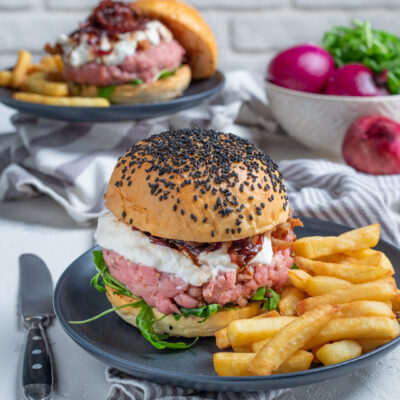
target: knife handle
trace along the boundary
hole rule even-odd
[[[32,317],[25,320],[28,331],[27,339],[24,356],[23,367],[23,388],[26,399],[31,400],[46,400],[50,399],[53,383],[52,363],[50,350],[43,324],[47,321],[41,317]]]

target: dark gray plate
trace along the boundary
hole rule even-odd
[[[0,102],[19,111],[36,115],[40,117],[69,121],[84,122],[104,122],[132,120],[151,118],[173,113],[196,106],[205,100],[213,96],[222,90],[225,80],[224,75],[218,71],[211,77],[206,79],[193,81],[181,97],[163,102],[129,105],[112,105],[109,107],[77,107],[55,106],[38,104],[14,100],[12,96],[13,90],[4,87],[0,87]]]
[[[269,376],[249,377],[218,377],[213,369],[212,354],[217,351],[214,338],[203,338],[191,349],[183,351],[173,351],[157,350],[141,337],[139,331],[126,323],[113,313],[93,322],[82,325],[69,325],[67,320],[82,320],[97,314],[110,307],[105,295],[97,292],[94,288],[89,287],[89,281],[95,272],[90,249],[72,263],[63,274],[57,284],[54,297],[54,306],[57,317],[68,335],[87,351],[103,362],[133,375],[157,382],[189,387],[200,390],[239,391],[256,391],[305,385],[347,374],[376,360],[392,350],[400,343],[400,337],[373,351],[351,360],[331,366],[315,368],[301,372]],[[351,228],[316,219],[302,218],[305,227],[297,230],[298,236],[321,235],[337,235]],[[385,241],[380,241],[377,248],[385,252],[392,262],[398,275],[400,275],[400,250]]]

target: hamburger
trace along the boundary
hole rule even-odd
[[[134,3],[130,3],[108,0],[102,0],[84,23],[80,24],[79,28],[68,35],[61,35],[55,47],[46,46],[47,52],[61,54],[64,65],[63,75],[69,84],[71,95],[108,98],[111,103],[121,104],[153,102],[167,100],[180,96],[189,85],[192,78],[199,79],[212,76],[216,70],[217,56],[217,47],[213,33],[197,11],[188,5],[176,0],[139,0]]]
[[[252,317],[278,305],[276,299],[288,279],[288,270],[293,264],[291,245],[296,238],[293,228],[303,224],[291,216],[283,178],[277,167],[269,157],[246,140],[232,134],[203,129],[187,129],[160,133],[137,143],[118,159],[107,188],[104,201],[109,212],[99,217],[95,238],[102,250],[94,253],[98,271],[93,283],[104,291],[119,316],[130,324],[137,326],[148,340],[165,347],[164,335],[186,337],[211,336],[215,331],[227,326],[232,320]]]

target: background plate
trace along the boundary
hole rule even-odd
[[[82,325],[68,325],[68,320],[82,320],[97,314],[110,307],[105,295],[98,292],[88,284],[95,272],[90,249],[72,263],[61,276],[55,289],[54,304],[56,314],[62,326],[69,336],[87,351],[103,362],[131,374],[157,382],[189,387],[200,390],[237,391],[255,391],[309,384],[346,374],[380,358],[400,343],[400,337],[373,351],[352,360],[331,366],[315,368],[297,373],[254,377],[220,377],[215,374],[212,363],[212,353],[219,351],[216,347],[214,338],[203,338],[191,349],[182,351],[158,350],[141,337],[139,331],[126,323],[113,313],[93,322]],[[299,237],[314,235],[337,235],[351,228],[325,221],[302,217],[305,227],[296,231]],[[385,252],[392,262],[398,276],[400,276],[400,250],[385,241],[380,241],[377,248]]]
[[[19,111],[47,118],[80,122],[104,122],[132,120],[151,118],[173,113],[196,106],[205,100],[213,96],[221,91],[224,85],[225,80],[224,75],[218,71],[211,77],[206,79],[193,81],[181,97],[164,102],[129,105],[112,105],[109,107],[77,107],[55,106],[45,105],[25,102],[14,100],[12,96],[13,90],[8,88],[0,87],[0,102]]]

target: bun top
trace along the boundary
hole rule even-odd
[[[120,157],[111,177],[105,197],[107,208],[122,221],[140,230],[162,238],[201,242],[213,242],[237,240],[268,231],[288,218],[289,206],[283,178],[276,165],[268,156],[246,140],[232,134],[203,129],[187,129],[175,131],[167,131],[150,137],[131,147],[124,156]]]
[[[182,46],[186,51],[193,78],[198,79],[206,78],[212,76],[216,70],[218,54],[216,40],[210,28],[197,10],[187,4],[177,0],[138,0],[131,4],[131,8],[139,10],[144,16],[158,20],[165,24],[172,33],[174,37]]]

